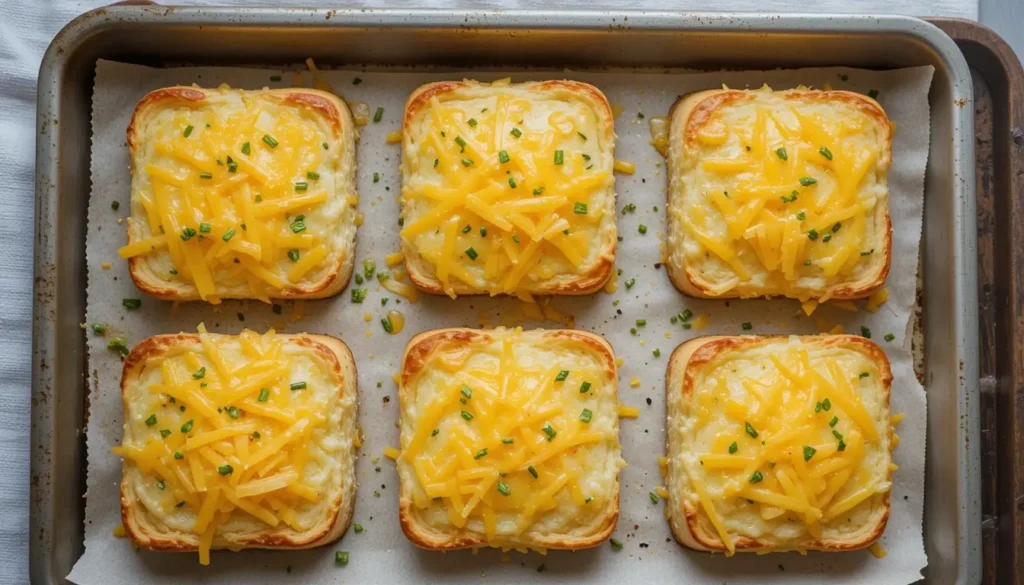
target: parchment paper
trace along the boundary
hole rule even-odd
[[[398,481],[392,463],[381,456],[384,446],[398,446],[397,389],[392,379],[407,341],[417,332],[440,327],[512,325],[558,327],[557,323],[528,320],[517,299],[424,297],[417,303],[400,302],[373,282],[365,305],[351,304],[348,291],[331,300],[284,304],[281,316],[259,302],[189,303],[178,306],[144,297],[133,285],[115,250],[125,242],[125,228],[118,220],[128,210],[130,180],[125,131],[136,102],[149,90],[175,84],[250,88],[292,86],[295,72],[257,69],[203,68],[158,69],[101,61],[97,66],[93,104],[92,182],[87,250],[89,272],[87,321],[109,326],[106,338],[89,333],[90,398],[85,552],[68,578],[79,585],[193,583],[573,583],[864,583],[901,585],[918,580],[926,561],[922,537],[926,408],[925,395],[913,372],[908,327],[914,301],[929,134],[928,92],[934,70],[928,67],[876,72],[839,68],[760,72],[566,71],[512,72],[514,80],[570,78],[594,83],[622,110],[616,119],[617,157],[637,163],[635,176],[617,175],[618,208],[635,203],[636,213],[619,216],[619,292],[553,300],[551,306],[575,316],[576,327],[605,335],[624,359],[619,378],[619,400],[642,410],[639,419],[621,421],[621,443],[628,466],[621,473],[621,511],[615,536],[625,545],[620,552],[605,544],[586,551],[504,556],[495,550],[442,553],[418,550],[405,539],[397,518]],[[193,330],[201,320],[212,330],[235,334],[246,326],[261,331],[268,327],[340,336],[353,350],[359,368],[360,422],[366,439],[357,460],[358,491],[354,519],[366,528],[360,535],[350,530],[337,544],[307,551],[214,552],[210,567],[200,567],[196,555],[141,552],[111,533],[120,522],[118,490],[122,461],[109,450],[121,441],[120,358],[105,346],[110,337],[123,334],[131,345],[153,334]],[[667,358],[675,346],[696,335],[742,333],[740,323],[750,321],[753,333],[812,334],[841,323],[849,333],[868,327],[893,365],[892,411],[908,414],[898,429],[902,441],[896,450],[891,516],[882,543],[889,555],[878,560],[867,552],[719,556],[685,550],[673,541],[660,504],[653,505],[647,494],[663,482],[656,459],[664,453],[664,377]],[[648,117],[665,114],[677,95],[723,85],[740,88],[768,83],[777,89],[800,85],[879,92],[878,99],[896,124],[889,184],[894,231],[892,269],[886,282],[891,297],[878,313],[849,312],[824,305],[810,318],[801,315],[797,301],[697,301],[678,294],[659,265],[665,217],[665,163],[649,144]],[[399,129],[404,99],[417,86],[430,81],[468,77],[487,80],[508,76],[508,72],[418,70],[326,71],[326,78],[344,97],[384,108],[383,121],[362,127],[358,152],[360,205],[366,221],[358,232],[357,259],[374,258],[381,268],[386,253],[398,250],[399,146],[385,144],[386,132]],[[668,318],[687,307],[710,320],[702,331],[671,325]],[[386,311],[397,308],[406,314],[406,329],[391,337],[378,323]],[[347,567],[334,566],[334,550],[351,551]],[[143,298],[141,309],[127,312],[121,299]],[[640,317],[648,321],[636,336],[628,331]],[[628,382],[635,375],[642,384],[634,390]],[[627,291],[623,282],[633,277],[637,284]],[[645,236],[637,232],[641,222],[650,228]],[[393,299],[381,308],[381,297]]]

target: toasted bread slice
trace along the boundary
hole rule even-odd
[[[445,550],[483,546],[535,549],[579,549],[597,545],[611,536],[619,511],[619,469],[623,465],[618,438],[617,383],[615,359],[611,346],[599,336],[579,331],[445,329],[422,333],[413,338],[405,350],[400,383],[401,419],[401,454],[397,460],[400,483],[400,521],[407,538],[422,548]]]
[[[308,299],[332,296],[344,289],[352,273],[356,230],[355,135],[351,114],[344,102],[332,94],[312,89],[282,89],[251,91],[177,86],[153,91],[139,101],[128,129],[132,174],[128,243],[118,253],[129,260],[130,275],[141,290],[162,299],[219,301],[224,298],[261,299]]]
[[[120,505],[125,532],[135,547],[165,551],[199,551],[202,564],[209,564],[209,549],[282,548],[307,548],[335,542],[347,529],[354,507],[357,392],[355,364],[348,348],[339,340],[328,336],[303,334],[261,336],[247,330],[238,336],[207,334],[201,325],[199,334],[156,335],[135,346],[125,360],[121,388],[124,407],[123,441],[114,451],[124,458]]]
[[[673,352],[667,371],[667,457],[668,519],[677,541],[691,549],[720,552],[766,552],[796,550],[844,551],[867,547],[881,537],[889,517],[893,467],[889,398],[892,377],[887,357],[877,345],[862,337],[844,334],[796,337],[700,337],[684,343]]]
[[[865,297],[884,283],[891,261],[891,220],[888,209],[887,171],[891,163],[892,127],[880,105],[869,97],[846,91],[772,90],[707,90],[681,98],[671,109],[668,147],[669,185],[667,265],[672,283],[687,295],[704,298],[742,298],[783,296],[802,300],[854,299]]]
[[[598,291],[611,276],[616,248],[613,115],[607,99],[596,87],[576,81],[551,81],[510,84],[506,80],[490,84],[468,81],[431,83],[416,90],[407,101],[403,127],[401,238],[407,271],[416,287],[433,294],[507,294],[525,297],[535,294],[580,295]]]

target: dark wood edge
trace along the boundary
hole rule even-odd
[[[974,74],[980,76],[991,92],[991,121],[986,126],[988,136],[978,127],[978,148],[979,276],[981,359],[980,399],[982,430],[983,583],[1011,583],[1024,585],[1024,387],[1024,229],[1024,71],[1012,48],[994,31],[971,20],[929,18],[958,44]]]

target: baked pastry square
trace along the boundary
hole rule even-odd
[[[123,441],[114,451],[125,459],[120,489],[123,527],[135,547],[166,551],[199,551],[201,564],[208,564],[210,549],[281,548],[308,548],[333,542],[346,532],[354,506],[357,396],[355,364],[347,347],[340,340],[322,335],[243,332],[237,336],[209,334],[201,324],[198,334],[154,335],[133,348],[124,362],[121,390],[124,406]]]
[[[680,345],[672,354],[667,375],[667,515],[676,540],[689,548],[723,553],[821,550],[838,551],[865,548],[881,537],[889,517],[893,466],[891,455],[894,440],[890,424],[889,399],[892,376],[887,358],[880,348],[863,337],[844,335],[796,337],[701,337]]]
[[[846,91],[816,91],[801,89],[774,91],[766,89],[751,91],[723,89],[699,92],[680,99],[671,109],[668,147],[669,185],[667,264],[672,283],[687,295],[706,298],[741,298],[783,296],[802,300],[854,299],[865,297],[884,283],[891,261],[891,221],[888,209],[887,172],[891,162],[892,127],[880,105],[873,98]]]
[[[578,330],[490,330],[448,329],[420,333],[410,341],[404,356],[400,385],[401,419],[401,449],[396,461],[400,479],[400,521],[407,538],[420,547],[442,550],[487,546],[521,550],[578,549],[597,545],[611,536],[619,511],[619,470],[623,465],[618,437],[617,382],[615,360],[611,346],[601,338]]]
[[[401,244],[411,282],[426,292],[438,294],[510,294],[526,299],[535,294],[579,295],[598,291],[611,275],[616,247],[613,114],[605,96],[596,87],[576,81],[550,81],[510,84],[507,79],[489,84],[470,81],[430,83],[417,89],[407,101],[403,125],[401,217]]]
[[[163,299],[217,302],[224,298],[260,299],[268,303],[271,298],[310,299],[335,295],[345,287],[352,272],[356,231],[355,136],[351,114],[344,102],[332,94],[312,89],[280,89],[252,91],[178,86],[152,91],[138,103],[127,132],[132,172],[128,244],[119,250],[120,256],[128,259],[131,276],[140,290]]]

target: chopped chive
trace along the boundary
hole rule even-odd
[[[806,216],[805,212],[801,211],[796,214],[796,218],[801,221],[803,221],[806,217]]]
[[[735,441],[729,445],[728,450],[729,454],[735,454],[738,450],[738,445]]]
[[[538,187],[533,189],[532,193],[534,194],[532,195],[540,195],[544,192],[544,188],[542,187]]]
[[[813,185],[817,183],[816,179],[812,177],[805,177],[807,176],[799,178],[799,183],[805,187]]]
[[[156,482],[156,484],[157,488],[161,490],[165,490],[166,486],[165,480],[161,479]]]
[[[199,229],[200,233],[210,233],[212,229],[212,226],[208,223],[203,222],[199,224]]]
[[[459,413],[464,420],[469,421],[471,420],[475,417],[469,412],[464,410]]]
[[[660,358],[661,354],[660,350],[661,349],[657,348],[653,350],[652,355],[656,358]]]
[[[460,137],[462,136],[457,136],[454,140],[456,144],[460,146],[463,152],[467,143]]]
[[[745,430],[748,435],[753,438],[758,438],[758,432],[754,428],[749,422],[745,422]]]
[[[591,160],[591,156],[585,153],[581,154],[582,158],[586,161],[590,161]]]
[[[461,232],[464,234],[469,233],[472,229],[471,225],[468,224],[462,228]]]
[[[378,172],[374,172],[373,175],[373,183],[378,183],[380,179],[380,176]]]
[[[236,233],[236,229],[232,228],[228,230],[223,234],[222,239],[225,242],[229,242],[233,237]]]
[[[803,446],[803,456],[805,461],[809,461],[816,453],[816,449],[810,446]]]
[[[786,150],[785,147],[781,147],[775,150],[775,152],[778,157],[779,158],[784,161],[788,160],[788,155]]]
[[[618,551],[622,550],[623,546],[622,542],[617,539],[613,537],[609,539],[610,546],[613,550]]]
[[[578,136],[584,141],[587,141],[587,136],[581,133],[582,132],[577,132]]]
[[[814,229],[812,229],[807,232],[807,236],[811,241],[815,241],[818,237],[818,232]]]
[[[691,310],[687,308],[688,309],[684,309],[679,315],[679,318],[683,321],[687,321],[692,318],[693,314]]]
[[[478,254],[473,247],[470,247],[465,250],[466,255],[470,258],[470,259],[475,261],[478,258]]]
[[[488,448],[484,448],[480,450],[474,455],[474,459],[479,459],[487,455],[488,453]]]
[[[884,336],[884,340],[888,342],[890,342],[894,340],[895,339],[895,335],[891,333],[886,333]]]
[[[584,215],[588,213],[588,205],[585,203],[578,202],[574,204],[574,213]]]
[[[760,483],[763,479],[763,474],[759,471],[754,471],[749,480],[749,483],[753,484]]]
[[[554,165],[562,165],[564,161],[564,155],[562,150],[556,150],[554,153]]]
[[[631,203],[624,205],[622,211],[622,215],[625,215],[627,213],[631,213],[635,212],[636,208],[636,204]]]
[[[645,319],[637,319],[635,323],[638,327],[642,327],[646,326],[647,323]]]
[[[780,196],[781,200],[785,203],[790,203],[796,201],[800,192],[793,190],[789,196]]]
[[[154,426],[157,422],[157,418],[155,414],[152,414],[145,420],[145,424],[149,426]]]
[[[816,402],[814,410],[816,414],[821,412],[822,406],[822,404],[819,400],[818,402]]]
[[[97,335],[101,336],[105,334],[106,330],[105,326],[100,324],[93,324],[92,327],[93,332]]]
[[[225,464],[217,468],[219,474],[224,476],[229,475],[234,471],[231,465]]]
[[[390,334],[394,333],[394,328],[389,316],[385,318],[381,319],[382,328],[388,333]]]
[[[175,460],[180,460],[184,458],[182,454],[178,451],[176,451],[173,456]]]
[[[187,138],[191,135],[193,131],[193,127],[192,125],[188,125],[185,129],[183,133],[183,136]]]
[[[293,262],[298,262],[300,255],[299,251],[296,249],[292,249],[287,252],[288,258]]]
[[[181,232],[180,237],[182,241],[187,241],[196,235],[196,231],[190,227],[185,227]]]
[[[507,163],[511,160],[506,150],[501,150],[498,154],[498,158],[500,163],[503,164]]]
[[[204,367],[200,367],[199,369],[192,373],[192,378],[197,380],[200,379],[204,378],[206,374],[206,368]]]
[[[366,298],[368,292],[366,288],[357,288],[352,290],[351,297],[351,301],[354,303],[363,303]]]
[[[837,451],[845,451],[846,447],[846,443],[842,440],[840,440],[837,447]]]
[[[130,351],[126,345],[125,339],[120,337],[116,337],[109,340],[107,344],[107,349],[118,351],[123,358],[129,355]]]
[[[840,441],[844,440],[844,439],[843,435],[836,430],[832,430],[832,434],[836,439]]]
[[[569,374],[569,370],[562,370],[555,376],[555,381],[562,381],[566,380]]]
[[[741,327],[744,331],[748,331],[752,330],[752,324],[749,322],[742,322]]]
[[[868,327],[864,326],[861,326],[861,335],[866,338],[870,339],[871,337],[871,331]]]
[[[112,210],[116,211],[118,210],[120,206],[120,202],[115,200],[111,202],[111,206]]]
[[[250,155],[251,151],[251,146],[250,142],[246,141],[247,142],[244,142],[241,148],[241,152],[245,155]]]
[[[175,504],[176,509],[177,508],[181,508],[187,503],[184,501],[180,501]]]
[[[364,531],[364,527],[359,523],[355,523],[354,522],[353,527],[355,533],[361,533]]]
[[[464,158],[460,160],[462,164],[467,167],[471,166],[475,163],[472,159],[468,158]]]
[[[831,230],[833,233],[837,232],[841,229],[842,225],[841,222],[837,222],[832,226]]]
[[[869,250],[870,251],[860,253],[860,256],[867,256],[871,255],[874,251],[874,248],[873,248]]]
[[[502,439],[502,443],[505,444],[514,444],[514,438],[512,437],[503,437]]]
[[[539,477],[538,473],[534,467],[530,465],[527,469],[531,476],[533,476],[535,479]]]
[[[827,159],[831,161],[832,159],[833,161],[833,156],[831,152],[827,147],[823,146],[819,148],[819,153]]]
[[[134,310],[140,308],[142,303],[141,299],[127,298],[122,300],[122,304],[126,309],[130,310]]]
[[[517,184],[514,178],[510,176],[508,180],[510,187],[514,189],[517,188]]]
[[[295,391],[305,389],[307,385],[306,381],[295,382],[290,384],[290,390]]]
[[[373,121],[375,123],[379,123],[382,119],[382,118],[384,111],[383,107],[377,107],[374,114]]]
[[[294,183],[294,187],[296,191],[300,192],[308,190],[308,182],[296,182]]]
[[[477,125],[477,120],[474,118],[470,118],[467,122],[468,125],[475,128]]]
[[[509,496],[511,492],[509,487],[502,481],[498,481],[496,490],[504,496]]]
[[[323,150],[328,150],[329,148],[329,147],[327,142],[323,142],[322,145]]]
[[[185,423],[181,425],[180,430],[184,434],[190,433],[194,425],[194,420],[191,419]]]
[[[253,440],[257,440],[261,438],[261,436],[259,432],[258,431],[254,431],[252,435]]]
[[[821,403],[822,405],[822,409],[826,412],[830,410],[832,405],[830,399],[826,397]]]
[[[481,226],[479,232],[481,237],[486,237],[487,235],[487,230],[486,226]]]
[[[834,417],[830,420],[829,425],[830,427],[834,427],[838,422],[839,420],[837,416],[832,416]]]
[[[364,259],[362,263],[364,275],[367,280],[373,277],[376,270],[375,260],[371,259]]]
[[[269,397],[270,389],[265,387],[260,389],[260,393],[257,400],[259,402],[266,402]]]
[[[557,432],[550,423],[544,423],[546,424],[542,427],[542,431],[547,435],[549,441],[553,440],[557,433]]]
[[[439,430],[440,429],[436,428],[432,431],[431,435],[432,437],[437,435],[439,434]]]
[[[510,134],[517,138],[521,137],[522,133],[518,128],[514,127],[510,132]]]
[[[433,166],[435,168],[437,167],[439,163],[439,159],[434,159]]]
[[[867,372],[862,372],[859,374],[859,378],[864,378],[869,377],[870,374]]]
[[[335,564],[343,566],[347,565],[349,562],[349,551],[336,551],[335,556]]]
[[[586,393],[590,390],[592,386],[591,382],[587,381],[585,381],[581,384],[580,389],[580,393]]]
[[[590,409],[584,408],[581,413],[579,419],[584,423],[590,424],[593,414]]]
[[[646,225],[642,224],[641,223],[638,227],[638,232],[643,235],[647,233],[648,229]]]
[[[265,134],[262,138],[263,142],[272,148],[275,148],[279,145],[278,141],[268,134]]]
[[[229,417],[233,419],[237,419],[239,414],[239,410],[236,406],[230,406],[226,409],[229,416]]]
[[[231,173],[237,173],[237,162],[232,159],[232,157],[228,156],[227,161],[228,171]]]
[[[634,278],[630,278],[624,283],[626,287],[627,290],[631,289],[635,284],[635,280]]]
[[[290,224],[290,229],[295,233],[299,233],[305,231],[306,227],[303,220],[297,220]]]

